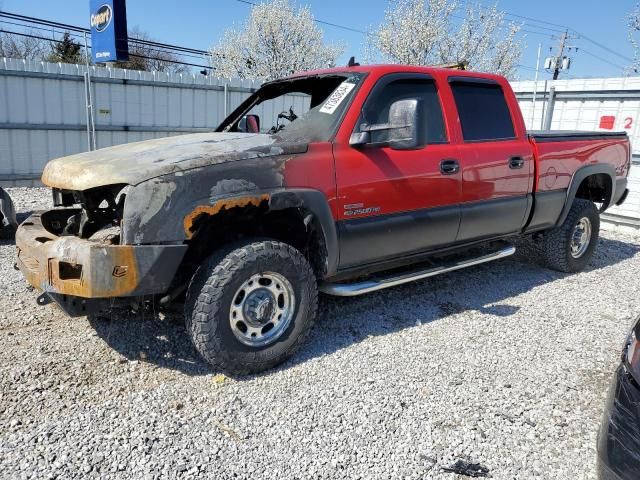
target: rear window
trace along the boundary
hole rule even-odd
[[[499,85],[478,83],[454,82],[451,86],[455,99],[461,123],[464,140],[469,142],[478,141],[487,141],[509,139],[515,138],[515,134],[511,116],[502,90]]]

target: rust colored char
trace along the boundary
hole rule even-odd
[[[211,205],[202,205],[197,207],[184,218],[184,227],[187,238],[191,239],[195,233],[194,226],[198,218],[204,215],[212,216],[222,211],[240,207],[254,206],[258,207],[264,202],[270,201],[270,194],[261,194],[263,195],[246,196],[220,200]]]

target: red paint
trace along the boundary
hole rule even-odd
[[[566,189],[576,169],[588,164],[607,163],[615,168],[618,176],[628,175],[629,141],[622,139],[607,139],[551,142],[538,144],[529,139],[516,98],[507,80],[497,75],[424,67],[383,65],[335,69],[314,73],[349,72],[362,72],[368,74],[346,114],[332,144],[312,144],[308,153],[288,162],[285,174],[288,186],[312,188],[322,191],[327,195],[335,220],[358,217],[345,215],[345,207],[362,204],[362,208],[379,209],[360,215],[365,217],[489,200],[502,197],[523,195],[537,191]],[[450,143],[445,145],[429,145],[419,150],[401,151],[385,148],[354,148],[349,145],[349,139],[356,126],[363,105],[370,91],[380,78],[390,73],[423,73],[435,78]],[[512,140],[475,143],[463,142],[458,114],[449,83],[449,78],[454,76],[488,79],[497,82],[502,88],[513,119],[516,138]],[[455,175],[447,176],[440,173],[439,164],[442,159],[458,159],[462,171]],[[522,157],[526,163],[522,169],[509,169],[509,160],[513,157]],[[602,117],[601,128],[612,128],[616,117]]]
[[[541,178],[552,168],[556,170],[557,180],[551,189],[556,190],[568,187],[574,172],[581,167],[589,164],[604,163],[612,165],[616,171],[619,178],[628,176],[629,141],[622,139],[608,139],[606,140],[589,140],[537,143],[537,170]],[[552,190],[544,186],[545,182],[538,182],[539,191]]]
[[[601,116],[600,121],[599,128],[602,129],[613,130],[615,125],[616,117],[614,116]]]

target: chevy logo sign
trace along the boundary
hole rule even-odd
[[[126,10],[126,0],[90,0],[90,21],[92,45],[92,55],[94,63],[100,63],[122,61],[126,61],[129,59],[128,50],[128,44]]]

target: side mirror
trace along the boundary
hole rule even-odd
[[[260,117],[257,115],[250,114],[252,115],[247,115],[242,118],[238,124],[238,131],[246,133],[260,133]]]
[[[419,101],[416,99],[408,99],[406,100],[400,100],[393,103],[390,108],[389,117],[389,123],[392,128],[389,132],[388,142],[391,149],[402,150],[414,149],[419,145],[418,132],[418,126],[419,120],[418,116],[419,106]]]
[[[359,132],[354,132],[351,136],[350,141],[350,145],[355,147],[368,145],[375,146],[388,146],[393,149],[400,150],[407,150],[417,148],[419,144],[418,133],[418,123],[419,101],[416,99],[407,99],[394,102],[390,107],[389,112],[388,122],[384,124],[362,125]]]

